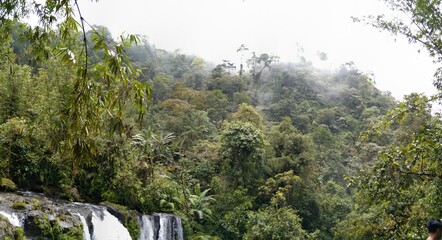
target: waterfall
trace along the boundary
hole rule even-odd
[[[132,240],[132,239],[127,229],[120,222],[117,218],[104,209],[104,211],[98,212],[93,211],[92,215],[93,233],[92,240]]]
[[[30,239],[39,239],[39,227],[34,225],[34,218],[51,214],[50,221],[58,221],[66,227],[65,230],[80,224],[83,226],[83,233],[82,238],[85,240],[132,240],[128,230],[119,219],[125,218],[124,215],[110,207],[85,203],[67,202],[62,200],[49,198],[41,194],[36,194],[32,192],[21,192],[20,195],[12,193],[0,193],[0,215],[5,217],[13,227],[22,227],[25,235]],[[183,240],[183,231],[180,218],[172,214],[159,213],[155,213],[151,215],[138,215],[138,220],[140,228],[140,234],[137,240]],[[27,207],[23,209],[14,209],[13,204],[17,199],[29,203],[37,202],[42,206],[37,209]],[[59,216],[66,215],[75,216],[75,218],[66,218],[68,222],[59,219]],[[3,239],[3,237],[0,230],[0,238]]]
[[[91,236],[90,234],[88,225],[86,220],[84,216],[78,213],[73,213],[73,214],[78,216],[79,217],[83,227],[83,240],[91,240]]]
[[[142,216],[141,221],[142,221],[141,228],[141,232],[139,240],[183,240],[183,231],[180,218],[174,215],[170,214],[159,213],[155,213],[152,215],[146,215]]]
[[[160,226],[158,239],[160,240],[173,239],[172,237],[172,233],[171,228],[172,230],[170,218],[163,216],[160,215]]]
[[[18,216],[17,214],[13,212],[9,212],[1,210],[0,211],[0,215],[2,215],[7,218],[10,223],[11,224],[16,227],[22,227],[23,225],[23,218]]]
[[[155,240],[154,235],[155,237],[155,232],[154,234],[155,229],[153,225],[154,221],[153,218],[155,217],[148,215],[143,215],[141,218],[141,231],[140,235],[139,240]]]
[[[175,233],[175,239],[180,240],[184,240],[183,231],[182,227],[181,218],[174,216],[175,218],[175,220],[173,224],[173,230]]]

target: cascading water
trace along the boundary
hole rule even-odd
[[[152,215],[144,215],[141,219],[142,223],[141,234],[139,240],[183,240],[183,231],[180,218],[174,215],[170,214],[159,213],[155,213]]]
[[[141,218],[141,231],[139,240],[155,240],[155,227],[153,226],[154,222],[153,216],[147,215],[143,215]]]
[[[175,235],[177,240],[183,240],[184,238],[182,225],[181,218],[177,217],[178,216],[173,215],[175,219],[175,220],[173,224],[173,228],[172,228],[175,233]]]
[[[23,217],[22,217],[17,214],[16,213],[2,210],[0,210],[0,215],[2,215],[8,219],[11,224],[15,227],[22,227],[23,225]]]
[[[130,240],[132,239],[128,231],[119,221],[116,217],[111,214],[106,210],[102,210],[101,212],[95,211],[92,214],[92,221],[93,229],[92,240]]]
[[[79,217],[83,227],[83,240],[91,240],[91,236],[90,234],[88,225],[86,220],[84,216],[78,213],[74,213],[74,215],[77,215]]]
[[[89,204],[74,203],[68,206],[68,207],[73,214],[79,216],[83,226],[83,236],[84,240],[130,240],[132,239],[128,231],[124,226],[115,216],[108,212],[107,208],[103,206],[100,206]],[[91,231],[89,231],[89,225],[91,226]],[[89,224],[87,220],[85,219],[89,219]]]
[[[35,227],[31,226],[35,217],[46,215],[45,209],[50,211],[51,215],[51,221],[58,218],[57,216],[70,215],[71,217],[66,217],[64,222],[59,223],[67,229],[74,226],[82,225],[83,229],[83,240],[130,240],[132,239],[128,231],[116,216],[119,216],[119,212],[110,207],[83,203],[70,203],[65,201],[52,199],[47,197],[30,192],[24,192],[20,195],[11,193],[0,193],[0,201],[2,204],[0,207],[0,215],[5,216],[12,226],[23,228],[25,235],[29,234],[29,239],[39,239],[38,232],[35,232]],[[138,217],[140,229],[140,234],[137,240],[183,240],[183,230],[181,224],[181,219],[177,216],[171,214],[157,213],[150,215],[143,215]],[[12,203],[20,199],[20,201],[37,203],[41,204],[37,209],[33,206],[28,206],[23,209],[14,209]],[[119,219],[124,218],[122,214]]]

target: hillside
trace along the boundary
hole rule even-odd
[[[291,239],[285,236],[299,236],[292,239],[325,239],[345,238],[345,221],[357,219],[357,189],[348,183],[364,170],[378,163],[378,153],[391,144],[405,142],[417,125],[430,119],[429,113],[408,117],[405,129],[396,124],[381,137],[360,141],[360,134],[369,130],[385,114],[400,104],[387,93],[378,90],[369,75],[360,71],[350,62],[334,70],[319,70],[306,60],[295,63],[280,63],[275,56],[250,54],[249,66],[237,69],[227,62],[212,66],[199,57],[157,49],[144,39],[129,49],[128,44],[114,40],[108,30],[87,33],[88,60],[81,72],[72,67],[72,55],[81,54],[81,41],[64,42],[54,38],[59,51],[47,57],[31,54],[29,49],[37,48],[21,36],[26,26],[15,22],[9,25],[9,38],[1,44],[0,81],[0,177],[11,180],[20,188],[78,201],[99,202],[105,201],[123,205],[142,213],[171,212],[182,217],[186,239]],[[12,189],[10,185],[3,184],[3,189]]]

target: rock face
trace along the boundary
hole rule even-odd
[[[116,207],[111,205],[107,206],[71,202],[49,198],[43,195],[30,192],[19,192],[17,193],[0,193],[0,239],[18,239],[17,235],[23,234],[28,240],[37,239],[62,239],[111,240],[117,239],[124,240],[136,239],[145,240],[183,240],[183,232],[180,218],[172,214],[156,213],[152,215],[139,215],[135,212],[126,210],[120,210]],[[124,224],[128,224],[128,221],[133,221],[138,224],[139,230],[131,235]]]
[[[0,216],[8,220],[8,222],[12,227],[12,231],[14,232],[11,237],[10,233],[4,233],[0,232],[0,239],[4,239],[8,237],[11,239],[15,239],[15,233],[19,229],[24,230],[24,236],[28,239],[38,239],[55,238],[63,236],[69,236],[76,239],[82,239],[82,224],[80,220],[77,216],[73,216],[65,206],[67,202],[55,201],[40,195],[27,192],[21,192],[19,193],[0,193]]]

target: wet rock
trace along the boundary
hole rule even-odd
[[[69,198],[74,201],[81,201],[81,197],[79,191],[78,192],[77,188],[74,187],[74,188],[69,189]]]
[[[118,219],[121,223],[125,223],[126,219],[126,217],[124,213],[120,212],[120,211],[117,207],[108,205],[105,207],[107,207],[107,211]]]
[[[25,235],[30,238],[35,237],[42,235],[42,231],[39,225],[39,219],[43,219],[43,213],[38,211],[29,211],[25,219],[24,224]]]

